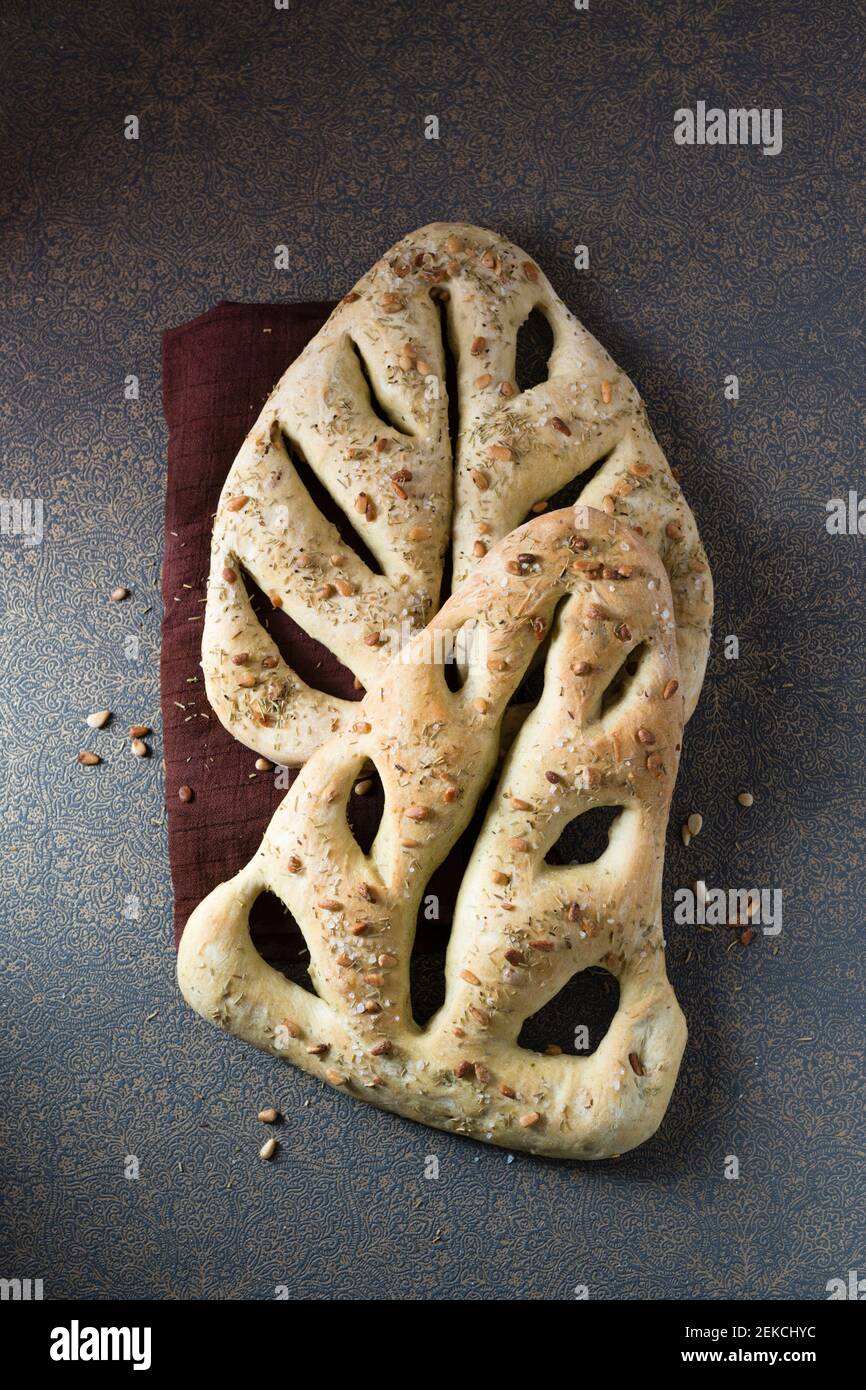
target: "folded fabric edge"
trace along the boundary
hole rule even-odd
[[[328,316],[336,306],[337,300],[305,301],[281,301],[251,302],[231,301],[221,301],[211,308],[192,318],[163,330],[161,335],[163,344],[198,328],[232,311],[245,312],[287,310],[310,317]]]

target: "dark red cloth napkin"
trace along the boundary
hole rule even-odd
[[[327,303],[263,306],[226,303],[163,335],[163,402],[169,432],[164,557],[161,683],[170,864],[174,891],[174,926],[176,943],[192,910],[213,887],[233,874],[255,853],[269,819],[286,793],[275,785],[274,773],[255,772],[255,754],[230,737],[210,710],[199,663],[212,522],[222,485],[240,445],[276,381],[326,319],[332,307]],[[274,899],[261,900],[256,942],[271,958],[291,957],[298,943],[295,927],[283,918]],[[184,804],[177,793],[182,785],[193,789],[193,801]]]
[[[268,822],[285,794],[272,772],[256,772],[255,754],[227,734],[209,707],[199,662],[212,521],[222,486],[238,449],[273,386],[331,312],[332,304],[248,305],[226,303],[163,335],[163,402],[169,433],[164,555],[161,684],[170,866],[174,891],[174,927],[176,943],[193,908],[218,884],[236,873],[258,848]],[[344,698],[360,698],[351,674],[286,616],[266,603],[260,614],[290,665],[307,681]],[[275,963],[298,959],[303,943],[296,926],[275,896],[261,896],[252,913],[253,935],[260,952]],[[422,944],[440,944],[449,927],[469,840],[457,846],[427,887],[439,904],[435,925],[421,912]],[[350,799],[349,818],[361,845],[368,847],[383,809],[377,786],[370,794]],[[183,785],[192,789],[193,800],[183,803],[177,794]],[[316,501],[327,510],[329,499],[317,494]]]

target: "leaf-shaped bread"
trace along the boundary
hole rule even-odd
[[[511,533],[480,560],[431,623],[379,677],[339,731],[312,754],[275,815],[254,860],[202,902],[187,924],[177,960],[181,990],[194,1009],[229,1031],[380,1107],[434,1126],[502,1145],[563,1157],[598,1158],[621,1153],[652,1135],[666,1111],[687,1031],[665,971],[660,899],[665,831],[680,752],[685,708],[670,585],[656,548],[610,515],[579,505],[538,519]],[[545,642],[544,690],[506,755],[462,883],[447,955],[445,1004],[425,1028],[414,1023],[410,993],[410,961],[419,903],[431,874],[465,830],[496,768],[506,705]],[[591,1056],[539,1054],[517,1045],[521,1027],[578,972],[601,964],[620,982],[619,1007],[601,1044]],[[249,910],[266,888],[281,897],[305,933],[315,996],[262,961],[249,939]],[[553,866],[546,857],[570,821],[598,806],[620,808],[605,852],[591,864]],[[368,854],[351,834],[345,811],[354,781],[369,762],[377,769],[386,795],[383,818]],[[449,689],[441,654],[468,628],[462,686]]]
[[[599,463],[581,498],[634,528],[659,552],[670,581],[687,718],[696,704],[706,661],[712,605],[712,581],[691,511],[654,437],[636,389],[558,297],[541,269],[516,246],[492,232],[468,225],[434,223],[399,241],[358,283],[274,388],[231,468],[216,512],[203,641],[203,665],[209,699],[223,725],[250,748],[284,765],[300,765],[332,734],[351,725],[358,707],[305,683],[285,660],[249,602],[248,579],[370,689],[411,634],[423,628],[447,596],[442,585],[460,584],[494,544],[575,479]],[[519,330],[536,308],[548,319],[554,337],[546,381],[521,392],[514,377]],[[312,496],[320,486],[343,518],[341,529],[325,516]],[[459,423],[453,451],[449,429],[449,404]],[[448,358],[453,362],[451,403],[448,394]],[[445,573],[449,550],[453,582]]]

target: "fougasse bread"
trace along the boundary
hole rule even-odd
[[[706,660],[712,605],[711,575],[692,514],[651,430],[638,391],[558,296],[540,267],[518,247],[491,231],[463,224],[435,223],[405,236],[362,277],[278,383],[243,443],[227,478],[215,518],[203,640],[203,665],[209,702],[228,731],[256,752],[286,766],[302,765],[332,734],[352,728],[358,706],[308,685],[295,672],[252,610],[248,580],[348,668],[365,690],[377,686],[400,646],[429,622],[442,602],[446,554],[451,553],[449,584],[460,587],[494,545],[588,469],[594,471],[580,499],[635,530],[658,552],[670,583],[686,718],[697,701]],[[517,334],[534,309],[546,316],[554,336],[546,380],[523,391],[516,382]],[[308,485],[311,477],[326,491],[360,545],[355,549],[319,508]],[[459,426],[452,446],[445,348],[452,358],[451,405]]]
[[[426,291],[415,292],[421,266],[450,290],[462,376],[470,334],[491,339],[475,366],[497,381],[511,379],[514,325],[538,294],[545,298],[562,334],[552,379],[535,400],[538,419],[524,428],[528,404],[478,385],[464,401],[467,442],[457,470],[456,588],[444,606],[389,665],[374,653],[362,671],[368,690],[330,733],[311,715],[302,744],[311,755],[272,820],[256,857],[203,901],[187,923],[177,961],[181,990],[201,1016],[359,1099],[435,1127],[530,1153],[594,1160],[623,1153],[655,1132],[670,1100],[686,1037],[685,1022],[666,974],[661,909],[665,833],[686,715],[700,686],[707,651],[683,618],[706,612],[685,583],[677,610],[670,577],[672,546],[702,557],[689,512],[644,424],[632,389],[553,297],[540,273],[517,249],[471,227],[433,227],[400,244],[359,286],[350,309],[370,298],[362,318],[335,318],[323,344],[323,381],[332,382],[350,325],[369,348],[373,323],[380,325],[374,368],[392,387],[423,463],[423,484],[410,502],[386,500],[383,459],[371,448],[355,481],[377,504],[370,528],[382,551],[410,567],[409,532],[430,496],[435,541],[413,571],[435,591],[435,556],[447,532],[450,466],[427,446],[419,382],[389,360],[409,335],[434,372],[442,367]],[[496,783],[462,881],[447,955],[445,1003],[425,1027],[412,1019],[410,964],[418,905],[430,876],[465,830],[489,782]],[[606,1035],[592,1055],[547,1055],[519,1045],[520,1028],[579,972],[600,965],[614,974],[620,1002]],[[248,911],[265,889],[278,894],[298,922],[308,944],[314,995],[265,964],[250,941]],[[613,512],[580,504],[533,519],[502,537],[534,490],[522,470],[558,479],[612,446],[602,497],[615,497]],[[599,806],[619,808],[605,852],[590,864],[554,865],[546,858],[571,820]],[[354,840],[346,805],[358,773],[373,765],[384,788],[384,813],[369,853]],[[500,733],[508,703],[539,652],[544,656],[544,688],[499,765]],[[252,502],[231,515],[249,517],[250,529],[225,540],[227,561],[261,534],[255,506],[268,473],[253,439],[246,467],[233,482]],[[362,575],[346,566],[358,586],[345,610],[333,604],[335,629],[362,623],[371,597]],[[458,689],[449,683],[442,655],[460,632],[468,633]],[[271,575],[303,610],[306,590],[290,566]],[[369,446],[361,388],[345,397],[357,414],[349,436]],[[487,438],[505,439],[507,420],[516,458],[484,462]],[[398,324],[371,306],[387,292],[402,298]],[[483,518],[491,545],[483,558],[468,554]],[[474,466],[490,474],[489,488],[470,492]],[[349,475],[345,451],[332,451],[334,477]],[[316,568],[331,542],[312,543],[305,541]],[[471,419],[486,431],[470,447]],[[553,409],[571,433],[550,424]],[[525,488],[519,508],[509,493]]]

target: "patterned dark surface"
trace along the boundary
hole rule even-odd
[[[43,1276],[47,1296],[272,1297],[278,1284],[303,1297],[568,1298],[583,1283],[593,1297],[824,1297],[827,1280],[864,1264],[862,971],[864,686],[863,537],[827,535],[824,502],[865,486],[858,451],[863,428],[861,174],[864,8],[855,3],[617,3],[469,6],[454,4],[250,4],[12,3],[3,6],[5,197],[1,214],[8,306],[3,329],[3,495],[44,498],[46,535],[40,547],[3,534],[3,1108],[0,1141],[0,1276]],[[203,1025],[175,993],[160,759],[131,759],[122,732],[132,720],[156,721],[164,433],[158,377],[160,332],[221,300],[323,299],[342,292],[400,233],[439,216],[489,223],[524,246],[638,384],[698,516],[718,585],[716,634],[702,706],[689,729],[670,836],[666,896],[692,880],[784,890],[784,932],[741,948],[731,932],[668,926],[669,968],[692,1031],[677,1091],[659,1135],[634,1155],[593,1167],[517,1159],[361,1108]],[[699,101],[784,109],[784,151],[675,146],[673,109]],[[287,1113],[278,1162],[259,1163],[257,1107],[271,1099]],[[703,811],[705,830],[687,851],[674,829],[689,810]],[[85,740],[84,713],[109,705],[115,727]],[[102,768],[78,769],[74,754],[88,743],[106,754]],[[739,403],[724,400],[723,378],[733,371],[742,383]],[[122,581],[134,590],[128,604],[109,605],[107,592]],[[590,270],[573,270],[574,244],[590,246]],[[424,115],[439,114],[440,141],[423,139]],[[291,270],[273,269],[275,244],[290,247]],[[141,118],[139,142],[122,138],[128,112]],[[725,634],[740,636],[740,660],[724,660]],[[123,399],[127,373],[141,377],[140,400]],[[740,1180],[723,1179],[727,1154],[740,1157]],[[424,1179],[426,1154],[440,1158],[439,1180]],[[744,785],[757,797],[748,813],[733,798]],[[123,917],[128,894],[141,900],[138,921]],[[127,1154],[140,1160],[138,1181],[123,1177]]]

